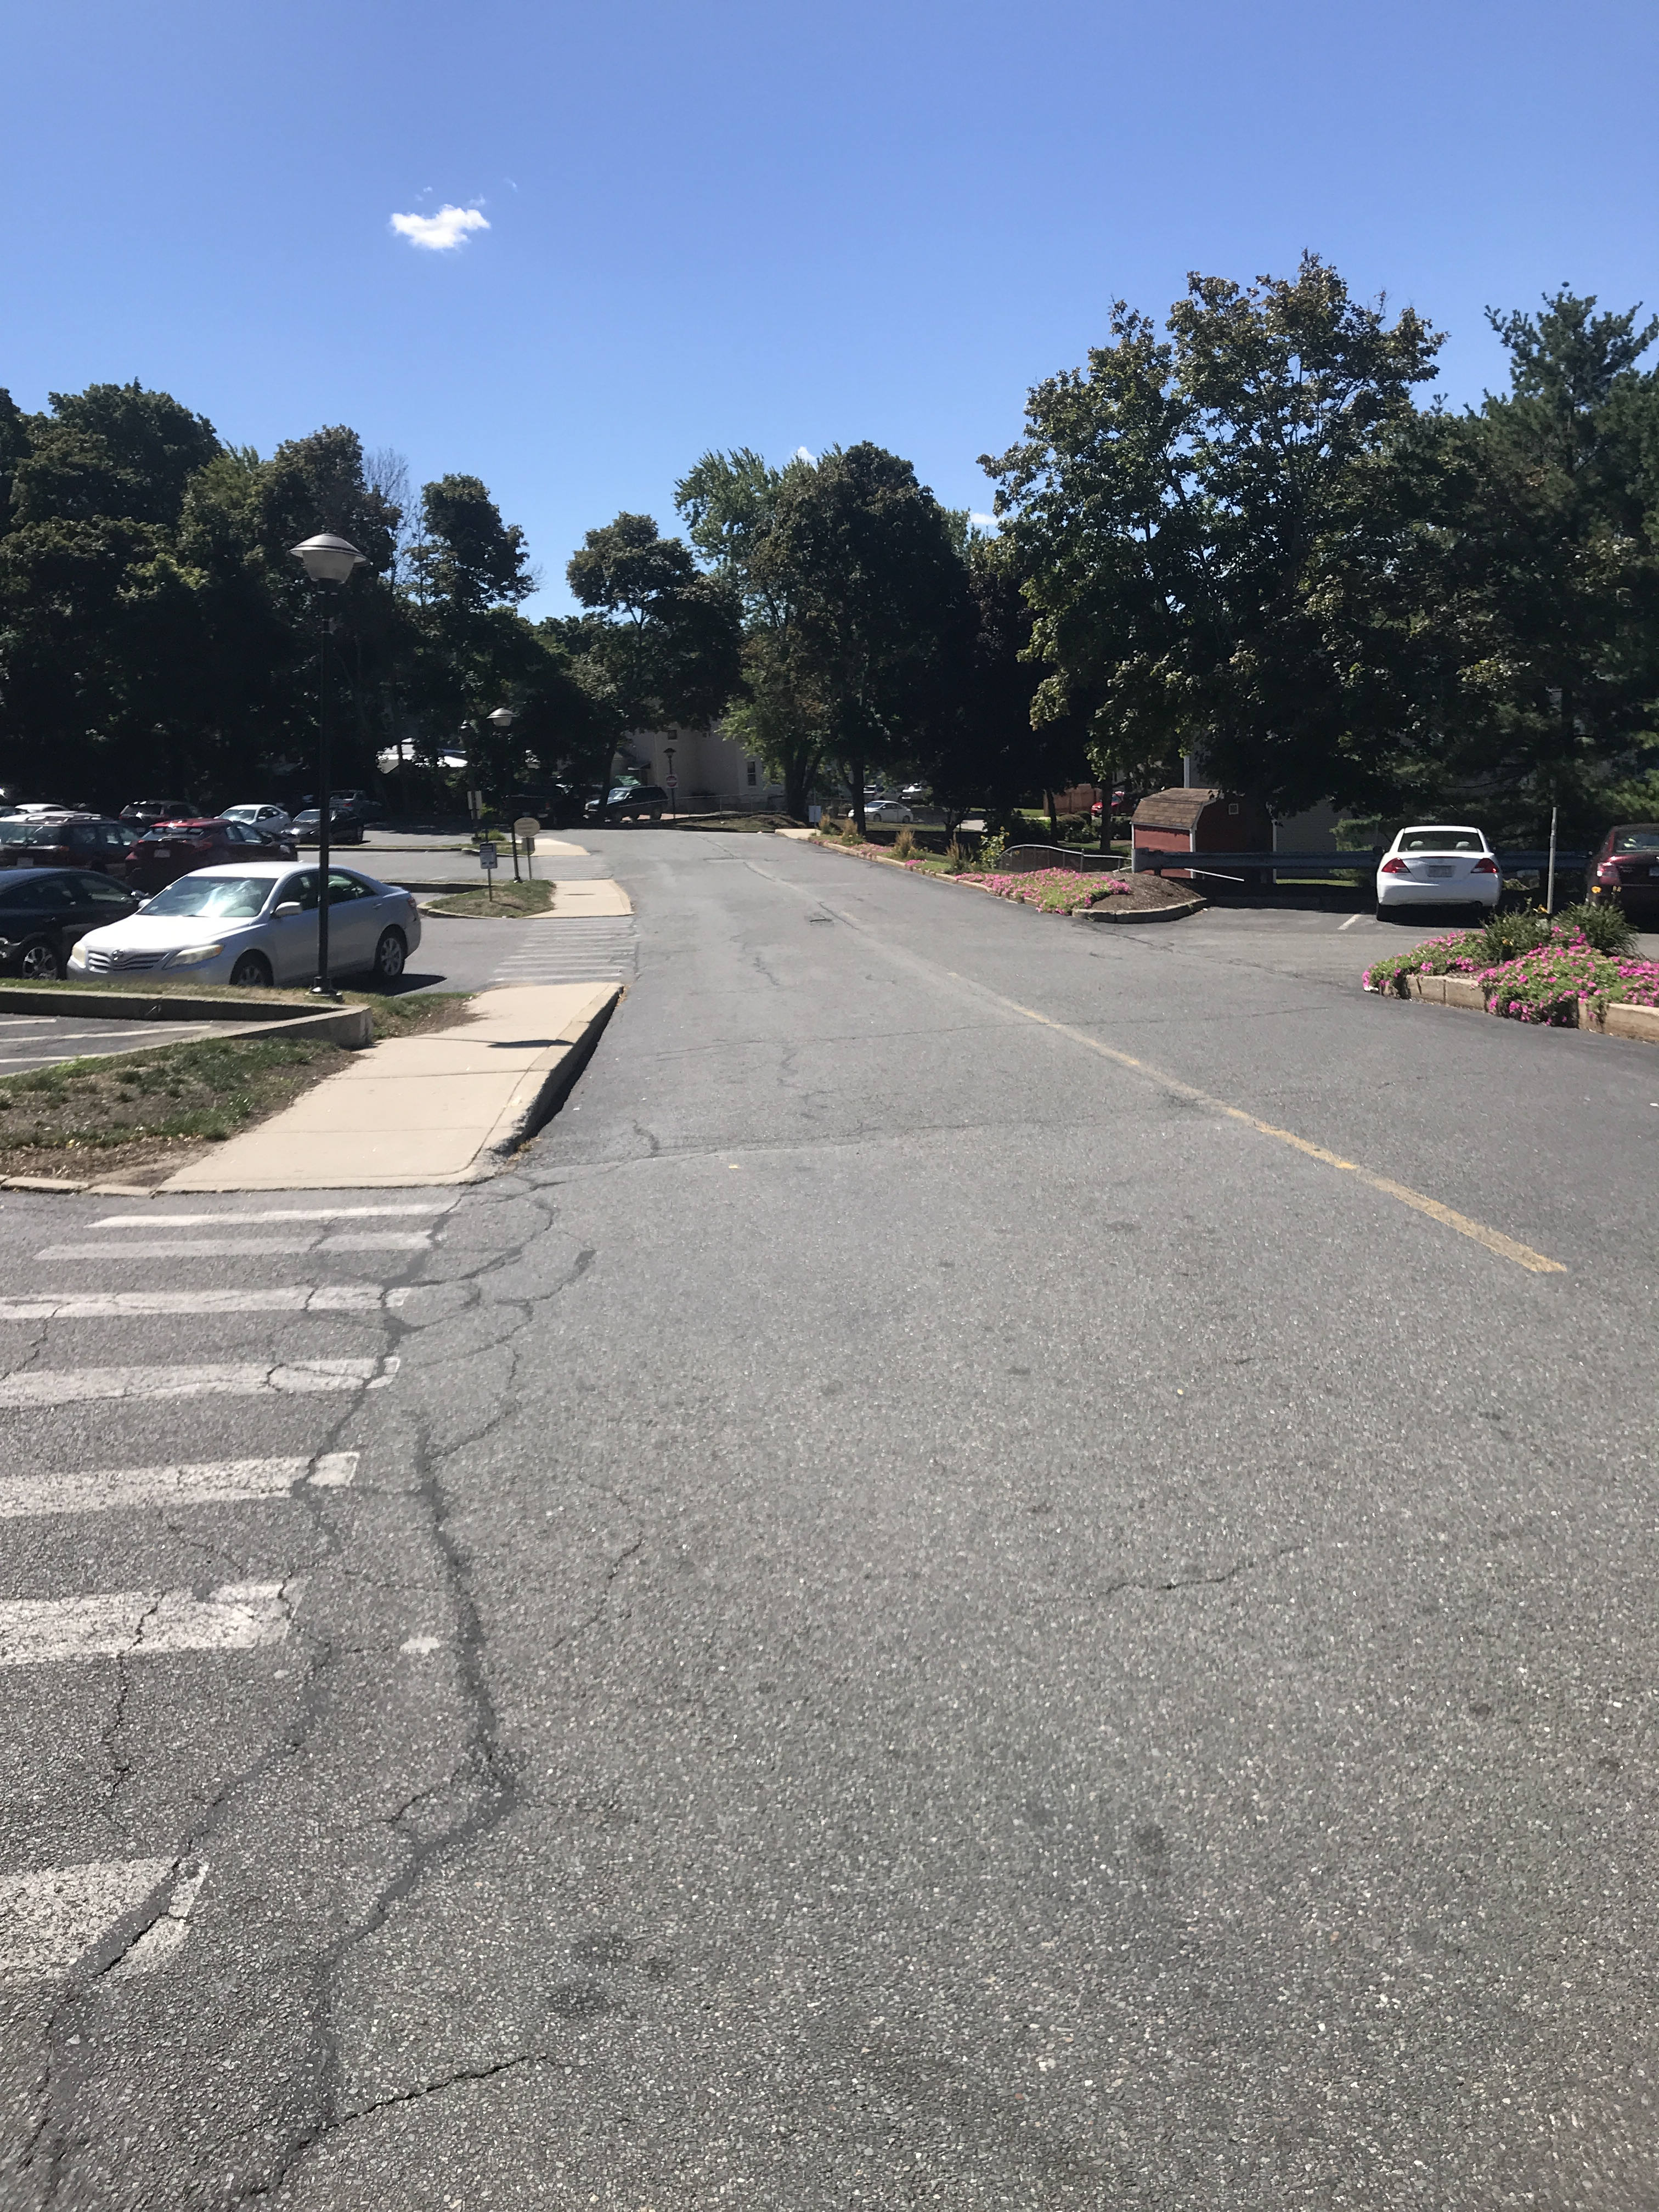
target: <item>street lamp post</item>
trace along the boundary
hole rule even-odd
[[[505,741],[516,719],[514,712],[504,706],[494,710],[484,718]],[[515,881],[520,881],[517,838],[516,832],[510,832]]]
[[[330,976],[329,931],[329,877],[331,860],[331,763],[326,684],[328,632],[327,586],[338,590],[358,568],[368,565],[366,556],[343,538],[320,533],[290,549],[291,556],[300,561],[313,586],[318,619],[319,793],[318,963],[312,994],[326,998],[337,997]]]

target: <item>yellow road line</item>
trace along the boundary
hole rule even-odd
[[[1566,1273],[1563,1264],[1416,1190],[1368,1170],[1287,1130],[1277,1127],[1224,1102],[1154,1066],[1103,1043],[1075,1028],[975,983],[972,987],[1012,1012],[1048,1028],[1121,1066],[1146,1076],[1170,1091],[1291,1147],[1321,1164],[1354,1176],[1359,1182],[1480,1244],[1492,1253],[1536,1273]]]

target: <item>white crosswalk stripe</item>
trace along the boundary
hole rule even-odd
[[[302,1485],[319,1489],[348,1487],[355,1480],[361,1454],[348,1450],[308,1457],[291,1455],[55,1473],[9,1472],[0,1476],[0,1518],[137,1509],[154,1505],[175,1506],[239,1503],[291,1493]]]
[[[398,1362],[391,1358],[325,1358],[274,1364],[258,1362],[221,1363],[193,1366],[137,1366],[21,1372],[0,1379],[0,1409],[54,1407],[105,1400],[160,1401],[204,1396],[301,1395],[386,1387],[394,1377]]]
[[[491,980],[497,984],[552,983],[580,981],[627,980],[635,972],[638,934],[634,921],[625,917],[574,917],[533,927],[499,963]]]
[[[273,1285],[264,1289],[61,1293],[0,1300],[0,1322],[251,1313],[374,1313],[403,1304],[409,1293],[402,1289],[384,1290],[377,1285]]]
[[[0,1981],[54,1978],[65,1973],[166,1883],[170,1885],[161,1911],[115,1962],[112,1972],[122,1978],[153,1971],[176,1953],[185,1938],[191,1911],[209,1871],[206,1863],[142,1856],[125,1861],[95,1861],[0,1875]]]
[[[106,1216],[90,1224],[95,1229],[200,1226],[227,1223],[296,1222],[439,1214],[451,1211],[456,1201],[447,1199],[437,1201],[258,1210],[246,1212],[152,1212]]]
[[[151,1657],[191,1652],[247,1650],[283,1640],[291,1624],[292,1603],[283,1583],[224,1583],[200,1600],[189,1589],[114,1592],[55,1599],[0,1601],[0,1668],[107,1657]]]
[[[61,1324],[248,1319],[251,1344],[262,1346],[282,1316],[356,1316],[371,1323],[400,1307],[411,1292],[398,1284],[272,1281],[283,1254],[421,1254],[431,1249],[454,1197],[429,1200],[109,1214],[88,1225],[91,1231],[39,1250],[35,1280],[0,1298],[0,1323]],[[299,1596],[293,1568],[276,1566],[287,1577],[188,1586],[72,1589],[61,1595],[0,1598],[0,1677],[82,1671],[111,1662],[221,1668],[238,1653],[256,1664],[287,1639]],[[57,1978],[90,1961],[112,1981],[159,1972],[179,1960],[208,1869],[199,1861],[143,1856],[0,1871],[0,1984]],[[49,1451],[0,1450],[0,1523],[161,1510],[170,1529],[179,1516],[266,1504],[261,1547],[275,1542],[283,1500],[348,1488],[357,1478],[359,1451],[313,1449],[283,1453],[53,1469]],[[272,1351],[257,1358],[190,1363],[27,1368],[0,1376],[0,1414],[57,1413],[83,1404],[322,1398],[331,1428],[343,1400],[390,1385],[400,1364],[396,1356],[278,1359]],[[175,1264],[200,1256],[230,1260],[216,1289],[179,1287]],[[106,1288],[111,1262],[143,1264],[138,1289]],[[78,1271],[56,1289],[48,1269],[70,1261]],[[183,1586],[196,1570],[187,1563],[171,1571]]]

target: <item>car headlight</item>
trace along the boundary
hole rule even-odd
[[[68,957],[68,964],[72,967],[85,964],[87,942],[85,939],[78,939],[71,947]]]
[[[216,942],[178,951],[172,955],[170,964],[178,965],[199,964],[217,957],[224,949],[222,944]]]

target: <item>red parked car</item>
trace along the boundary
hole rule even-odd
[[[1659,823],[1615,824],[1589,862],[1586,872],[1592,901],[1620,903],[1628,914],[1651,919],[1659,904]]]
[[[294,860],[298,851],[291,838],[257,831],[246,824],[221,817],[159,823],[132,845],[127,855],[127,883],[143,896],[150,896],[181,877],[202,869],[252,859]]]

